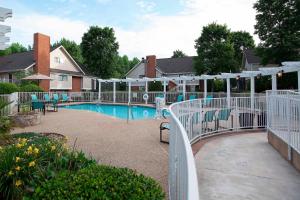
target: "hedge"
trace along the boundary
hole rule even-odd
[[[23,92],[44,92],[44,90],[40,87],[34,84],[26,84],[28,85],[24,85],[20,87],[20,91]]]
[[[73,173],[65,172],[60,173],[59,175],[38,187],[33,195],[33,199],[90,199],[127,199],[142,200],[146,199],[161,200],[165,198],[165,195],[162,189],[157,182],[150,178],[138,174],[134,171],[126,168],[119,168],[101,165],[93,165]]]
[[[10,93],[18,92],[19,90],[19,88],[16,84],[12,83],[0,83],[0,94],[12,94]]]

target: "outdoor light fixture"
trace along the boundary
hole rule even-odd
[[[261,78],[261,74],[257,74],[257,79],[260,79]]]
[[[238,75],[237,77],[236,75],[236,80],[239,80],[240,79],[240,75]]]
[[[282,77],[283,74],[283,70],[281,70],[277,73],[278,77]]]

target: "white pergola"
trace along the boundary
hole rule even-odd
[[[273,91],[277,90],[277,74],[282,73],[298,72],[298,90],[300,90],[300,61],[298,62],[283,62],[281,67],[261,68],[257,71],[243,71],[240,73],[222,73],[219,75],[212,75],[190,76],[170,77],[150,78],[146,77],[137,79],[130,78],[124,79],[98,79],[99,85],[99,102],[101,99],[101,83],[113,83],[113,102],[116,103],[116,82],[124,82],[128,84],[128,103],[132,102],[131,101],[131,84],[134,82],[141,82],[145,83],[145,94],[148,94],[148,82],[154,82],[159,81],[163,83],[163,93],[166,100],[166,87],[169,81],[182,81],[183,90],[182,91],[184,101],[186,98],[186,81],[197,81],[204,80],[204,98],[208,97],[207,96],[207,80],[218,79],[222,79],[226,80],[227,86],[227,102],[230,102],[231,95],[230,90],[231,90],[230,83],[230,79],[246,78],[250,78],[250,87],[251,107],[254,108],[255,84],[255,77],[266,76],[272,76],[272,89]],[[146,99],[145,101],[146,105],[148,102]]]

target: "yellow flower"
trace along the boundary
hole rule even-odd
[[[8,176],[12,176],[13,174],[14,173],[10,170],[8,173]]]
[[[17,143],[16,146],[17,148],[21,148],[23,145],[19,143]]]
[[[51,147],[51,151],[54,151],[56,148],[56,146],[54,145],[52,146]]]
[[[37,154],[39,153],[39,149],[35,147],[34,149],[34,153]]]
[[[59,157],[62,155],[59,153],[56,155]]]
[[[20,157],[16,157],[15,160],[17,162],[21,161],[20,160]]]
[[[29,167],[31,167],[35,166],[35,161],[31,161],[29,164]]]
[[[20,165],[19,167],[18,165],[15,169],[16,171],[20,171],[21,169]]]
[[[20,180],[16,180],[15,186],[16,184],[17,188],[18,186],[22,185],[22,181]]]
[[[29,146],[27,150],[28,155],[29,154],[32,154],[33,148],[32,150],[32,146]]]
[[[24,145],[25,145],[28,140],[26,138],[22,138],[21,140],[21,144]]]

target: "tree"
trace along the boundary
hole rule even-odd
[[[255,32],[259,37],[262,42],[259,45],[259,50],[258,52],[262,58],[262,64],[266,64],[271,61],[279,64],[283,61],[292,60],[296,60],[300,58],[299,52],[300,42],[300,0],[259,0],[253,5],[257,12],[256,19]]]
[[[184,51],[179,50],[175,50],[174,52],[173,50],[173,54],[171,58],[178,58],[185,57],[188,56],[184,53],[182,52]]]
[[[237,64],[238,62],[241,67],[242,61],[242,57],[243,51],[242,53],[241,47],[246,48],[254,48],[255,46],[254,40],[252,36],[251,36],[249,32],[243,31],[237,31],[235,32],[231,32],[230,35],[230,40],[233,45],[233,46],[235,53],[235,57]]]
[[[84,64],[85,64],[89,72],[101,78],[108,78],[112,77],[115,68],[114,67],[115,59],[118,53],[119,46],[116,40],[114,32],[112,28],[107,27],[101,28],[97,26],[91,26],[88,31],[83,35],[81,45],[82,55],[84,60]]]
[[[127,72],[137,64],[141,61],[139,59],[135,57],[131,60],[129,60],[128,56],[124,55],[125,56],[121,56],[117,55],[115,59],[115,69],[113,75],[114,78],[123,78]]]
[[[54,48],[59,46],[62,45],[75,60],[77,62],[81,64],[83,63],[83,57],[82,57],[80,45],[76,44],[76,42],[74,41],[69,40],[65,38],[62,38],[61,40],[57,42],[52,45]]]
[[[16,53],[25,52],[27,51],[27,48],[18,43],[12,43],[8,48],[4,50],[0,50],[0,56],[8,55]]]
[[[198,55],[195,60],[195,66],[196,72],[200,75],[204,73],[209,74],[216,74],[219,72],[228,72],[232,71],[233,72],[237,71],[237,66],[234,57],[234,49],[233,45],[230,41],[230,31],[226,25],[221,25],[214,23],[204,26],[202,31],[201,36],[195,41],[196,43],[195,47]]]

